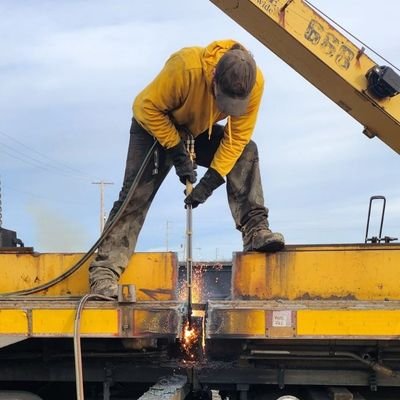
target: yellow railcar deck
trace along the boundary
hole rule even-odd
[[[236,253],[233,260],[231,292],[228,300],[206,299],[199,307],[206,310],[204,332],[207,338],[296,339],[399,339],[400,333],[400,244],[384,245],[296,246],[290,246],[278,254]],[[175,253],[137,253],[133,257],[120,282],[135,284],[137,297],[135,303],[124,303],[101,301],[88,301],[82,316],[81,335],[89,337],[139,338],[144,337],[179,337],[185,315],[185,299],[178,296],[178,262]],[[87,264],[64,281],[36,295],[22,296],[1,296],[0,301],[0,337],[72,337],[75,314],[81,297],[89,291],[87,280]],[[0,285],[0,292],[5,293],[27,289],[52,279],[70,268],[80,258],[79,254],[32,254],[8,252],[0,255],[0,267],[4,272]]]
[[[80,333],[81,337],[117,337],[124,338],[129,337],[133,338],[156,337],[176,337],[181,325],[182,303],[169,301],[161,302],[154,301],[150,302],[126,303],[121,304],[116,301],[88,301],[82,313]],[[26,296],[22,297],[8,297],[0,301],[0,336],[40,337],[72,337],[74,332],[74,323],[80,298],[63,296],[43,298],[43,296]]]
[[[278,339],[383,339],[389,340],[400,338],[400,301],[324,301],[318,300],[286,301],[274,301],[240,301],[208,302],[207,338],[225,338]]]

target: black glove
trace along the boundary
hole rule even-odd
[[[200,203],[204,203],[207,199],[211,195],[213,191],[225,182],[221,175],[217,171],[212,168],[209,168],[198,184],[193,189],[191,193],[186,197],[184,201],[186,205],[191,205],[195,209]]]
[[[191,161],[188,153],[182,140],[181,142],[175,146],[166,150],[167,155],[171,158],[175,167],[176,173],[183,184],[186,184],[187,179],[190,183],[195,183],[197,179],[197,173],[195,170],[196,164]]]

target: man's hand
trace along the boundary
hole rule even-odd
[[[200,181],[198,185],[194,187],[191,193],[186,197],[184,201],[186,205],[191,205],[194,209],[200,204],[205,202],[211,195],[213,191],[225,182],[221,175],[215,170],[210,167]]]
[[[176,172],[181,182],[186,185],[187,180],[191,183],[195,183],[197,179],[197,173],[195,170],[196,166],[194,162],[191,161],[188,153],[182,140],[181,142],[175,146],[171,148],[166,150],[167,155],[172,159]]]

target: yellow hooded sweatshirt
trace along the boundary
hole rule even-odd
[[[228,117],[217,109],[212,90],[212,84],[215,67],[222,55],[238,42],[231,40],[222,40],[213,42],[205,48],[199,47],[184,48],[171,55],[164,67],[158,75],[142,92],[138,94],[133,104],[133,114],[138,123],[156,138],[163,147],[170,148],[178,144],[181,139],[175,125],[183,125],[187,127],[194,137],[206,131],[211,129],[212,125]],[[250,95],[250,99],[246,113],[239,117],[229,117],[225,129],[225,134],[215,154],[210,167],[214,169],[222,176],[226,176],[231,170],[242,153],[243,149],[250,140],[253,132],[263,91],[264,83],[262,72],[257,68],[256,82]]]

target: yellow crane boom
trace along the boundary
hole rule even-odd
[[[312,8],[306,0],[210,0],[217,6],[316,87],[363,125],[365,134],[369,137],[377,136],[399,154],[400,152],[400,76],[389,66],[380,66],[367,55],[364,48],[359,48]]]

